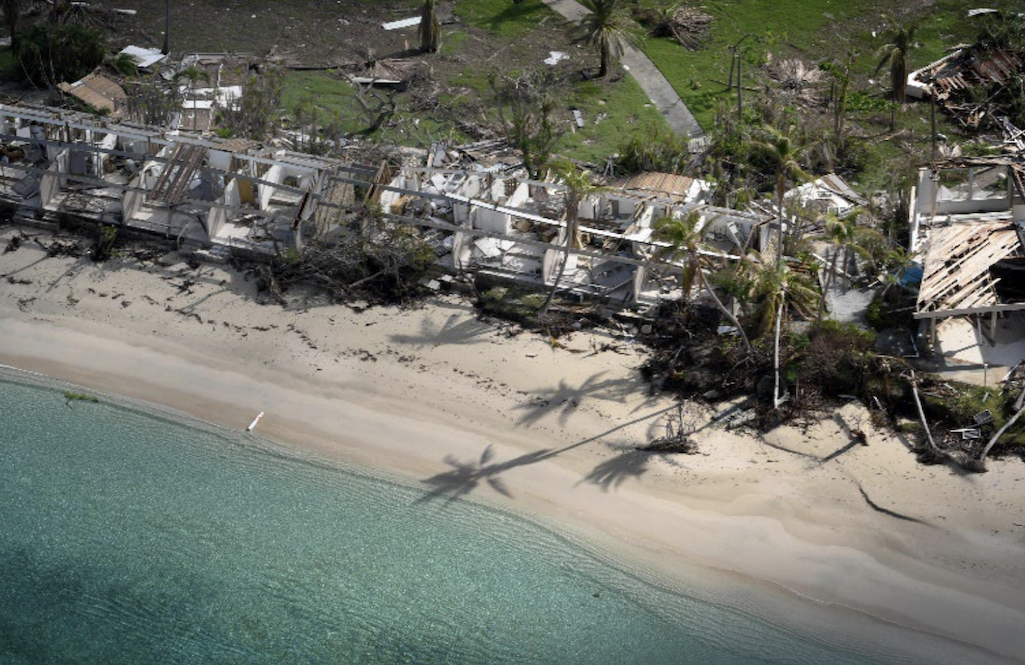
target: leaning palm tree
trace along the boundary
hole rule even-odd
[[[916,27],[898,25],[890,18],[889,41],[881,46],[876,53],[881,57],[875,71],[877,73],[885,66],[889,66],[891,89],[891,98],[893,102],[900,104],[905,103],[907,78],[909,73],[908,55],[914,40]]]
[[[682,274],[681,285],[684,304],[689,304],[695,285],[699,290],[704,288],[722,312],[734,325],[742,339],[746,350],[750,352],[751,348],[749,340],[740,323],[729,309],[725,307],[715,292],[706,275],[706,258],[701,252],[710,248],[703,242],[703,232],[700,213],[695,210],[682,217],[665,216],[654,223],[654,239],[669,243],[659,254],[659,258],[679,266]]]
[[[419,34],[421,42],[421,50],[425,52],[436,53],[440,47],[440,23],[436,13],[437,0],[424,0],[424,4],[421,13],[421,21],[419,25]]]
[[[601,191],[603,188],[593,183],[589,172],[581,171],[567,160],[561,160],[553,163],[552,168],[561,180],[566,188],[566,219],[564,253],[559,269],[546,298],[538,314],[538,319],[545,319],[555,295],[559,288],[568,263],[571,249],[582,249],[582,238],[579,228],[579,205],[586,196]]]
[[[210,82],[210,78],[209,73],[194,66],[191,66],[176,73],[172,79],[176,82],[185,78],[189,83],[189,90],[192,95],[193,101],[193,130],[195,131],[197,127],[198,107],[198,101],[195,96],[195,86],[198,81]]]
[[[777,243],[777,264],[781,262],[784,252],[783,231],[784,213],[783,215],[784,199],[788,184],[793,180],[805,181],[811,178],[801,166],[801,161],[807,148],[788,134],[769,126],[767,139],[755,143],[755,147],[763,154],[768,161],[775,181],[774,191],[778,222],[780,226]]]
[[[600,59],[599,78],[605,77],[608,73],[609,61],[613,58],[618,59],[623,55],[626,45],[634,43],[635,39],[630,31],[633,23],[629,8],[629,0],[580,0],[580,2],[590,13],[581,20],[584,41],[598,49]]]

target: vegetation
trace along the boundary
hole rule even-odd
[[[8,29],[11,40],[12,47],[14,49],[17,41],[17,33],[22,11],[22,0],[3,0],[0,3],[0,9],[3,13],[4,21]]]
[[[533,177],[538,177],[545,166],[564,132],[557,124],[554,117],[560,81],[552,69],[533,69],[512,78],[493,73],[489,79],[494,95],[495,105],[508,142],[521,151],[525,169]]]
[[[81,79],[102,63],[106,54],[105,36],[98,30],[77,23],[55,24],[45,23],[34,25],[20,33],[17,46],[17,55],[27,78],[36,85],[52,87],[61,82],[71,82]]]
[[[370,205],[362,208],[335,237],[314,239],[300,250],[281,251],[270,265],[257,264],[254,268],[260,279],[260,287],[281,303],[285,302],[283,294],[296,285],[313,285],[338,302],[362,299],[377,303],[401,303],[417,296],[422,290],[421,280],[434,269],[437,256],[432,248],[410,227],[386,224],[377,207]]]
[[[93,403],[99,403],[100,400],[96,397],[88,394],[67,391],[63,393],[67,404],[74,401],[79,401]]]
[[[198,69],[193,65],[178,72],[174,76],[174,81],[177,82],[183,79],[188,81],[188,89],[193,95],[193,130],[197,129],[198,109],[198,101],[195,97],[196,84],[200,81],[210,83],[210,76],[206,71]]]
[[[685,171],[691,159],[689,148],[689,137],[677,135],[663,124],[653,123],[642,131],[633,133],[620,145],[617,152],[616,165],[621,172],[630,173],[638,173],[646,171],[654,171],[670,173],[680,173]]]
[[[550,290],[538,314],[538,320],[544,320],[560,286],[570,259],[572,249],[580,249],[583,245],[579,227],[579,206],[584,198],[599,191],[600,187],[594,184],[590,173],[577,169],[573,164],[566,161],[560,161],[552,166],[566,190],[566,200],[564,240],[564,253]]]
[[[421,50],[430,53],[436,53],[440,49],[441,43],[441,29],[439,20],[437,16],[437,0],[424,0],[419,27],[419,33],[421,44]]]
[[[681,286],[683,306],[689,308],[694,288],[704,289],[727,319],[733,323],[744,344],[746,350],[750,352],[751,348],[750,341],[741,324],[719,298],[706,277],[707,260],[701,252],[711,249],[703,243],[703,234],[699,227],[701,220],[700,213],[695,210],[683,217],[664,217],[654,223],[654,237],[669,244],[659,258],[681,265]]]
[[[889,31],[889,42],[880,47],[879,52],[882,56],[876,68],[876,73],[885,66],[889,68],[891,92],[891,98],[893,102],[903,104],[906,98],[906,86],[909,69],[909,53],[915,37],[915,27],[897,25],[890,19],[892,26]]]
[[[112,254],[119,237],[118,227],[113,225],[107,225],[101,224],[96,227],[96,238],[91,255],[93,262],[100,262],[105,261],[112,257]]]
[[[626,44],[636,42],[631,30],[634,24],[628,6],[628,0],[581,0],[581,4],[590,12],[581,22],[584,40],[598,51],[600,64],[597,76],[603,79],[608,73],[610,61],[621,57]]]

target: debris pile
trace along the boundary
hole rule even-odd
[[[703,11],[703,7],[685,6],[677,6],[669,8],[638,10],[636,17],[640,23],[648,28],[651,35],[657,37],[670,37],[687,49],[698,50],[709,38],[711,25],[715,19],[709,14]]]

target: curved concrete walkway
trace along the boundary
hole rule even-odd
[[[626,45],[621,63],[633,77],[676,133],[688,135],[692,140],[704,137],[704,131],[665,77],[643,52],[630,45]],[[575,0],[542,0],[545,4],[570,21],[579,22],[590,12]]]

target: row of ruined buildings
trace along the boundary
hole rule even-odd
[[[56,219],[63,215],[159,234],[212,261],[236,252],[272,254],[346,232],[369,203],[378,206],[385,220],[414,227],[435,250],[439,266],[451,272],[475,271],[540,285],[551,285],[566,254],[566,188],[558,182],[527,179],[522,171],[488,159],[485,145],[452,149],[440,145],[399,165],[299,153],[246,140],[203,137],[47,107],[0,104],[0,198],[26,219]],[[937,320],[969,316],[982,335],[984,319],[994,336],[998,319],[1022,321],[1025,307],[1025,165],[1010,157],[985,160],[957,160],[924,168],[911,200],[912,252],[923,272],[914,314],[934,333]],[[621,307],[643,308],[680,295],[678,282],[654,223],[662,217],[696,214],[705,240],[703,252],[712,261],[734,261],[751,249],[765,250],[779,226],[769,206],[740,211],[709,205],[709,184],[683,176],[649,173],[616,181],[582,199],[578,209],[583,246],[571,250],[561,283],[564,290]],[[844,215],[862,200],[836,176],[827,176],[790,191],[788,199]]]
[[[436,146],[425,159],[407,160],[402,166],[304,154],[247,140],[204,137],[42,106],[0,105],[0,198],[15,207],[22,218],[55,219],[65,215],[162,235],[208,259],[223,259],[233,252],[272,254],[345,232],[367,204],[378,205],[386,220],[415,227],[436,251],[440,267],[453,271],[477,271],[536,284],[550,284],[563,261],[567,228],[565,188],[560,182],[525,179],[521,169],[474,160],[475,146],[457,150]],[[708,184],[682,175],[646,174],[617,182],[580,202],[580,232],[587,242],[571,251],[562,280],[566,290],[628,307],[651,305],[679,290],[663,255],[668,245],[654,237],[654,222],[663,217],[698,213],[708,247],[702,251],[711,258],[731,261],[749,248],[763,249],[772,235],[768,215],[711,206]]]

